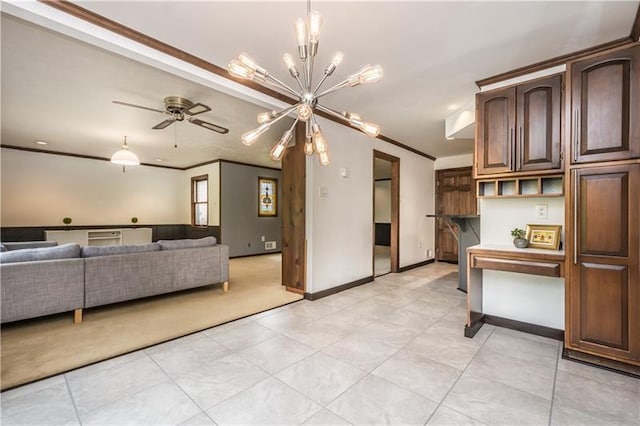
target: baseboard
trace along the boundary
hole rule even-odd
[[[482,320],[484,323],[528,333],[561,341],[564,341],[564,331],[559,329],[552,328],[535,324],[528,323],[510,319],[485,314]]]
[[[304,298],[308,300],[315,300],[329,296],[352,288],[374,281],[374,276],[372,275],[357,280],[328,289],[324,290],[314,293],[304,293]]]
[[[640,366],[632,365],[602,357],[570,349],[563,347],[562,358],[592,366],[637,378],[640,378]]]
[[[282,253],[281,250],[275,250],[273,251],[265,252],[250,254],[246,255],[230,256],[228,257],[231,259],[235,259],[242,258],[259,256],[272,254],[281,253]]]
[[[429,259],[424,261],[410,265],[405,266],[401,267],[398,268],[398,273],[406,272],[407,271],[413,269],[430,264],[435,262],[435,259]]]

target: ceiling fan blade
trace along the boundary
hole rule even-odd
[[[200,114],[206,112],[211,111],[210,107],[201,103],[197,103],[186,109],[183,111],[184,113],[191,116]]]
[[[162,110],[147,107],[128,103],[120,101],[115,101],[115,100],[111,103],[127,106],[146,110],[167,114],[167,112]]]
[[[229,129],[220,126],[194,118],[188,118],[187,120],[191,123],[202,127],[222,134],[225,134],[229,132]]]
[[[152,128],[152,129],[159,130],[163,129],[167,127],[176,121],[175,118],[169,118],[158,124],[153,127]]]

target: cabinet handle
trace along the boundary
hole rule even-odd
[[[523,126],[520,126],[519,131],[519,136],[518,149],[516,153],[516,160],[517,168],[519,169],[522,165],[523,160],[524,142],[523,130]]]
[[[578,181],[577,170],[573,170],[573,261],[574,265],[577,264],[577,248],[578,240],[577,236],[579,231],[578,228],[577,218],[578,202]]]
[[[578,141],[578,136],[579,128],[578,124],[579,114],[579,110],[576,108],[574,112],[574,144],[573,158],[574,162],[577,162],[577,155],[579,146]]]
[[[508,154],[508,160],[509,170],[513,171],[513,165],[514,137],[514,128],[511,128],[510,131],[509,147]]]

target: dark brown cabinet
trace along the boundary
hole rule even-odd
[[[571,271],[567,295],[569,299],[567,316],[568,348],[640,365],[640,164],[623,165],[577,169],[572,171],[571,227],[573,231]]]
[[[580,163],[640,158],[640,45],[632,48],[622,50],[575,63],[571,67],[572,84],[571,95],[571,137],[572,163]]]
[[[477,94],[476,175],[561,169],[562,75],[555,75],[517,86],[484,93]]]

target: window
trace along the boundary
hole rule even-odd
[[[192,210],[192,226],[208,226],[208,175],[202,175],[202,176],[191,177],[192,195]]]

